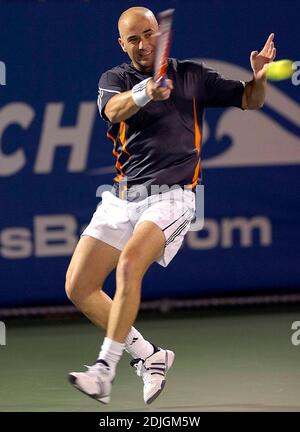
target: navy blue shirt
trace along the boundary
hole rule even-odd
[[[130,118],[119,123],[110,123],[104,113],[105,106],[109,99],[118,93],[130,90],[133,86],[151,75],[142,73],[135,69],[132,64],[124,63],[103,73],[99,82],[99,91],[98,104],[101,116],[107,122],[108,128],[107,135],[113,142],[113,153],[117,159],[116,165],[117,173],[115,184],[126,178],[128,187],[140,185],[145,185],[149,191],[152,185],[178,185],[182,187],[189,185],[196,186],[201,178],[200,157],[203,117],[204,109],[208,107],[224,107],[233,106],[241,108],[244,85],[242,81],[226,79],[218,73],[197,60],[185,60],[169,59],[167,75],[173,82],[174,88],[169,99],[164,101],[151,101]]]

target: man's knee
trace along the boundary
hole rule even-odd
[[[76,304],[79,298],[79,294],[82,290],[79,284],[77,279],[69,272],[68,271],[66,275],[65,286],[65,291],[67,296],[69,300]]]
[[[141,264],[139,262],[138,256],[135,255],[137,254],[122,254],[120,257],[117,268],[117,274],[123,278],[128,279],[139,278],[143,272]]]
[[[73,303],[78,306],[81,305],[90,293],[97,290],[100,291],[101,287],[96,285],[95,283],[89,282],[84,278],[80,275],[77,275],[73,273],[68,271],[66,275],[65,288],[66,295],[69,299]]]
[[[141,287],[141,283],[145,270],[141,264],[137,256],[125,254],[126,255],[121,256],[117,268],[117,290],[123,297],[127,297],[134,289],[139,294]]]

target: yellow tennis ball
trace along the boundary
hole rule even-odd
[[[283,59],[283,60],[276,61],[269,64],[267,70],[266,75],[267,79],[271,80],[272,81],[277,81],[289,79],[293,74],[294,73],[293,66],[293,61],[287,59]]]

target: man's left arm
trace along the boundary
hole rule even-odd
[[[266,75],[268,64],[272,62],[276,55],[276,49],[274,45],[274,33],[271,33],[268,38],[263,48],[259,53],[256,51],[251,52],[250,59],[251,66],[253,71],[253,79],[249,82],[246,83],[243,95],[242,102],[242,109],[257,109],[262,107],[264,103],[265,99],[267,82]]]

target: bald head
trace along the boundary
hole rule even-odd
[[[132,26],[134,26],[136,22],[141,19],[145,19],[148,20],[150,24],[158,30],[158,24],[156,19],[152,11],[146,8],[142,7],[131,7],[123,12],[119,18],[118,23],[118,28],[121,39],[126,31],[127,32]]]
[[[128,55],[136,69],[145,72],[150,72],[153,68],[156,42],[158,31],[158,23],[153,13],[149,9],[142,7],[132,7],[123,12],[120,17],[118,23],[119,32],[120,36],[118,41],[123,51]]]

